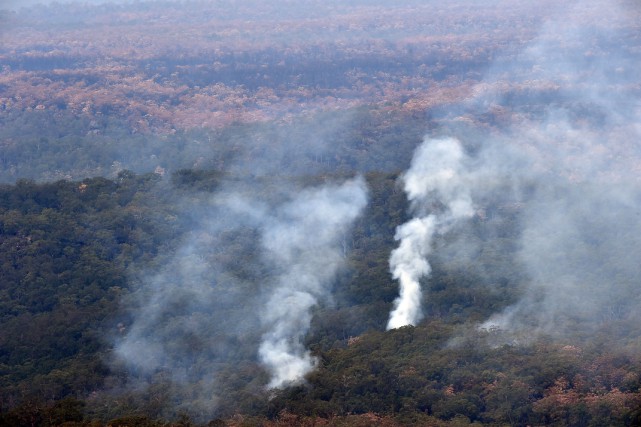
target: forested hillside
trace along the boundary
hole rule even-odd
[[[641,425],[641,258],[640,109],[641,11],[634,1],[531,2],[459,0],[445,4],[419,1],[226,1],[96,1],[0,6],[0,426],[280,426]]]
[[[472,331],[468,326],[518,299],[521,277],[510,273],[520,211],[501,206],[491,219],[477,217],[470,226],[458,231],[464,239],[481,241],[484,248],[475,262],[495,266],[484,275],[436,261],[425,304],[428,320],[416,326],[381,333],[396,288],[389,278],[387,262],[394,225],[403,220],[406,204],[393,174],[368,174],[371,203],[354,228],[348,262],[349,267],[335,285],[334,300],[319,306],[306,339],[320,363],[304,384],[272,394],[263,391],[264,370],[252,354],[251,339],[232,338],[235,354],[218,358],[217,372],[223,392],[216,409],[222,419],[240,413],[249,425],[273,422],[277,425],[323,419],[340,424],[438,424],[438,419],[460,424],[464,419],[490,423],[635,424],[639,419],[641,364],[637,335],[621,336],[617,331],[635,327],[622,321],[603,322],[595,335],[570,337],[559,343],[545,338],[505,346],[499,330]],[[129,419],[111,425],[151,425],[157,417],[176,420],[182,412],[166,412],[172,401],[189,408],[187,397],[197,393],[198,384],[172,384],[172,378],[159,370],[149,388],[125,389],[128,373],[110,362],[111,340],[131,325],[134,306],[121,304],[140,287],[132,278],[167,261],[183,235],[191,235],[189,215],[177,201],[211,192],[217,187],[218,175],[182,170],[168,181],[155,174],[139,175],[123,171],[115,181],[100,178],[43,184],[24,181],[2,188],[3,277],[2,358],[3,423],[9,425],[100,419]],[[246,264],[251,262],[251,234],[227,236],[225,245],[236,250],[219,256],[239,256],[238,274],[248,274]],[[228,316],[243,315],[244,307],[231,307]],[[197,336],[187,352],[198,351]],[[500,222],[501,237],[494,236],[496,222]],[[231,425],[243,425],[239,419],[230,418]],[[348,414],[369,414],[366,418]]]

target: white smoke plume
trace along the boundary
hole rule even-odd
[[[638,249],[641,245],[641,174],[641,114],[639,75],[633,71],[639,62],[640,11],[636,2],[594,0],[563,3],[518,55],[509,52],[489,69],[484,80],[465,105],[447,112],[442,123],[470,149],[458,176],[466,177],[464,189],[482,214],[474,225],[469,221],[457,236],[440,239],[440,206],[458,198],[456,187],[450,189],[450,200],[416,178],[418,193],[408,191],[408,177],[416,165],[403,178],[414,211],[429,202],[431,210],[409,223],[399,228],[396,237],[402,242],[390,261],[395,277],[404,273],[410,286],[401,286],[402,294],[388,328],[418,321],[420,295],[418,279],[430,273],[430,265],[461,272],[461,277],[486,280],[487,296],[500,295],[502,306],[495,306],[496,313],[481,321],[480,328],[502,333],[492,334],[500,343],[525,342],[541,335],[563,339],[607,333],[638,347],[641,263]],[[422,230],[418,220],[434,216],[434,229]],[[537,84],[545,90],[529,89]]]
[[[400,241],[398,248],[393,251],[390,258],[390,268],[394,279],[399,280],[400,294],[394,303],[394,309],[390,314],[387,330],[418,323],[422,317],[421,303],[422,295],[420,283],[421,278],[429,275],[431,268],[427,258],[430,254],[434,235],[448,230],[454,222],[472,216],[474,212],[471,195],[467,156],[458,140],[451,138],[433,140],[428,138],[416,151],[409,170],[403,175],[404,189],[411,204],[411,210],[418,216],[397,228],[395,239]]]
[[[303,339],[309,328],[312,316],[311,310],[320,299],[328,296],[332,280],[343,262],[340,242],[343,235],[365,207],[367,201],[366,186],[361,177],[339,185],[304,191],[293,200],[279,208],[277,213],[264,230],[262,243],[267,255],[276,265],[279,272],[275,291],[271,295],[264,310],[263,322],[270,329],[264,335],[259,350],[260,358],[271,374],[270,388],[279,388],[299,381],[314,368],[315,360],[304,347]]]
[[[115,355],[143,385],[155,384],[160,377],[170,379],[172,398],[181,401],[179,408],[203,420],[215,412],[221,401],[230,399],[219,395],[221,367],[233,363],[246,364],[257,356],[269,375],[269,388],[280,388],[300,381],[316,364],[303,342],[312,318],[312,308],[319,303],[330,300],[332,282],[343,263],[342,239],[367,203],[367,189],[363,178],[356,178],[337,185],[325,185],[298,191],[285,185],[269,204],[256,194],[255,189],[228,187],[197,207],[190,204],[196,225],[178,252],[155,274],[143,276],[133,305],[138,307],[136,315],[116,343]],[[265,385],[257,374],[248,386],[255,390]],[[262,282],[242,277],[247,271],[265,278]]]
[[[314,159],[326,156],[329,146],[351,123],[349,114],[332,114],[304,119],[290,126],[253,127],[232,132],[239,148],[238,156],[220,163],[214,192],[200,190],[197,185],[169,187],[167,197],[181,199],[171,204],[180,207],[170,213],[181,240],[161,247],[157,257],[144,266],[131,268],[130,290],[122,299],[125,311],[114,340],[113,367],[124,375],[115,386],[133,390],[142,399],[152,395],[150,411],[158,411],[158,416],[173,417],[180,410],[201,421],[246,410],[242,405],[259,395],[266,395],[266,388],[280,388],[299,382],[316,364],[304,341],[310,326],[315,305],[332,304],[332,286],[344,263],[351,224],[367,204],[367,190],[364,178],[345,179],[332,183],[308,184],[333,166],[319,163]],[[218,163],[216,150],[210,156]]]

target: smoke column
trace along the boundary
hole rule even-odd
[[[304,347],[303,339],[310,326],[312,307],[316,305],[319,299],[328,295],[331,282],[343,261],[341,253],[340,239],[365,206],[367,201],[364,179],[358,178],[339,185],[304,191],[290,202],[280,207],[276,215],[267,225],[263,233],[263,246],[271,261],[277,265],[278,273],[276,287],[268,301],[263,314],[263,321],[269,329],[264,335],[259,350],[260,359],[271,374],[270,388],[279,388],[299,381],[315,367],[315,360]]]
[[[395,239],[400,241],[399,246],[391,253],[390,268],[394,279],[399,280],[400,294],[395,301],[387,326],[388,330],[408,325],[414,325],[422,319],[420,278],[430,274],[431,268],[427,258],[430,254],[434,234],[447,231],[455,221],[472,216],[473,209],[466,169],[466,156],[459,142],[452,138],[431,140],[427,138],[417,150],[413,158],[410,169],[403,175],[404,189],[411,204],[410,208],[416,217],[397,228]]]

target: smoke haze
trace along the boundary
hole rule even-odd
[[[624,91],[632,81],[627,71],[631,65],[625,52],[612,48],[608,62],[594,61],[590,54],[593,41],[625,36],[599,24],[603,17],[625,20],[625,9],[597,2],[586,8],[578,4],[559,19],[548,23],[537,41],[525,52],[523,60],[532,62],[557,56],[551,41],[562,37],[572,45],[571,53],[565,59],[543,64],[543,75],[549,79],[562,79],[569,73],[580,77],[570,85],[577,87],[567,93],[567,108],[549,108],[539,125],[527,122],[512,130],[511,135],[524,141],[538,173],[536,190],[527,197],[522,216],[523,224],[520,258],[525,266],[530,283],[521,301],[486,322],[485,327],[498,326],[502,329],[559,335],[591,332],[605,320],[628,321],[637,318],[639,263],[639,201],[639,125],[641,117],[638,100]]]
[[[513,124],[496,132],[465,132],[461,139],[466,150],[473,158],[469,161],[467,189],[450,190],[453,198],[468,191],[481,209],[500,202],[517,213],[520,229],[519,245],[514,255],[514,268],[523,269],[525,280],[519,301],[484,322],[482,328],[501,330],[510,334],[510,339],[528,340],[540,334],[563,337],[592,334],[607,322],[625,337],[638,322],[640,257],[638,249],[641,242],[641,189],[639,178],[641,159],[640,135],[641,107],[638,100],[639,81],[632,71],[631,53],[617,47],[616,40],[626,37],[639,38],[641,31],[630,10],[636,6],[622,2],[608,3],[596,1],[572,4],[558,11],[558,15],[544,25],[538,37],[513,61],[498,60],[459,117],[451,116],[452,122],[477,118],[497,111],[511,111]],[[519,98],[494,89],[507,77],[514,83],[548,85],[551,89],[549,105],[535,116],[519,117]],[[476,252],[466,242],[458,240],[443,244],[443,252],[457,255]],[[475,261],[471,259],[443,259],[445,263],[458,264]],[[593,53],[606,46],[611,50],[606,55]],[[607,23],[617,22],[617,32]],[[499,195],[502,188],[509,189],[507,194]],[[430,189],[430,185],[422,184],[419,188]]]

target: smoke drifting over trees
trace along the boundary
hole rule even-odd
[[[497,425],[636,425],[641,419],[640,299],[641,255],[641,79],[641,7],[632,1],[531,2],[462,0],[444,4],[416,1],[394,3],[361,1],[241,2],[218,1],[69,3],[20,8],[2,3],[0,63],[0,181],[41,179],[0,186],[0,263],[5,280],[0,289],[0,344],[0,426],[15,424],[33,401],[53,405],[37,416],[53,421],[67,396],[84,399],[86,410],[67,411],[59,423],[95,418],[119,426],[125,413],[170,419],[186,416],[203,423],[222,416],[230,426],[246,422],[286,424],[321,421],[370,425],[443,425],[476,422]]]
[[[284,154],[277,150],[256,159],[256,163],[227,164],[231,179],[221,176],[217,182],[218,190],[210,195],[204,193],[185,200],[181,215],[189,215],[192,229],[174,254],[165,254],[161,270],[137,273],[134,279],[138,284],[134,299],[128,302],[134,310],[133,318],[116,342],[114,364],[123,365],[132,373],[132,380],[126,387],[152,387],[154,383],[163,383],[179,402],[178,407],[191,413],[212,415],[216,412],[221,387],[218,378],[222,365],[259,360],[269,376],[268,384],[258,384],[263,375],[240,384],[241,388],[280,388],[301,383],[316,363],[305,343],[314,307],[331,301],[331,289],[347,255],[343,241],[347,240],[353,223],[367,204],[367,189],[363,178],[348,179],[343,182],[301,186],[301,177],[278,178],[264,176],[275,172]],[[297,150],[303,160],[308,151],[321,155],[326,141],[321,141],[322,136],[336,132],[340,121],[325,122],[323,132],[309,136],[310,144]],[[243,344],[243,354],[236,348],[240,340]],[[283,133],[282,140],[289,141],[292,137]],[[294,173],[295,166],[286,172]]]
[[[234,343],[237,339],[254,340],[254,350],[271,374],[270,387],[277,387],[301,381],[314,365],[313,359],[304,347],[303,339],[309,327],[312,309],[320,299],[327,299],[334,275],[342,263],[340,240],[365,204],[366,192],[362,179],[340,185],[305,190],[272,211],[250,200],[239,200],[235,194],[217,195],[211,205],[201,212],[201,229],[168,262],[161,272],[142,279],[137,313],[123,339],[117,341],[116,353],[133,371],[146,375],[161,370],[169,372],[178,386],[185,382],[191,387],[198,383],[198,398],[194,400],[208,406],[207,411],[214,411],[216,402],[216,365],[236,358]],[[229,251],[231,256],[245,256],[221,242],[221,234],[241,233],[243,227],[249,227],[260,236],[264,253],[252,259],[257,265],[262,264],[266,274],[260,284],[242,283],[225,264],[212,262],[221,251]],[[229,264],[236,264],[240,260],[229,260]],[[202,411],[206,408],[188,408]],[[229,307],[234,310],[230,317]]]
[[[504,198],[518,206],[522,228],[518,256],[529,283],[522,300],[484,323],[484,327],[495,327],[520,333],[564,334],[589,331],[608,318],[632,323],[638,301],[633,284],[639,263],[631,249],[636,247],[638,202],[639,134],[638,124],[641,117],[637,94],[628,92],[626,88],[638,87],[638,80],[629,73],[631,65],[629,55],[613,42],[628,37],[638,37],[622,3],[605,8],[598,2],[565,5],[556,9],[556,14],[543,25],[539,34],[510,62],[500,60],[490,67],[481,88],[494,84],[501,79],[544,81],[557,88],[553,101],[541,107],[537,117],[516,119],[495,133],[462,134],[462,142],[473,156],[448,179],[449,191],[439,191],[436,201],[448,195],[442,203],[446,206],[460,194],[465,193],[465,207],[474,202],[479,209]],[[474,117],[485,112],[512,108],[511,100],[500,94],[480,89],[477,96],[467,102],[463,116]],[[418,168],[436,168],[449,157],[433,152],[419,160],[430,147],[428,140],[416,154],[411,169],[403,176],[409,200],[416,204],[409,181]],[[439,170],[431,170],[416,188],[425,192],[433,188],[427,180],[439,178]],[[596,40],[612,40],[606,58],[593,50]],[[431,245],[432,234],[419,240]],[[461,248],[459,253],[471,253],[472,248]],[[430,212],[439,212],[439,206],[433,204]],[[497,199],[499,188],[508,192]],[[616,29],[605,23],[618,21]],[[415,233],[404,233],[405,238],[412,239]]]
[[[521,247],[519,257],[526,269],[530,284],[523,299],[486,323],[510,330],[560,334],[592,331],[606,319],[620,321],[623,326],[637,321],[638,292],[634,290],[639,264],[634,248],[638,247],[639,179],[640,141],[639,124],[641,113],[638,98],[625,89],[639,82],[629,72],[631,64],[625,51],[612,46],[606,58],[599,58],[592,49],[593,40],[613,40],[635,35],[628,28],[632,23],[619,3],[606,8],[598,2],[586,7],[581,4],[573,5],[543,26],[541,33],[524,51],[519,60],[520,64],[532,64],[542,76],[562,87],[561,96],[566,99],[563,106],[548,105],[538,121],[523,121],[512,126],[507,133],[523,151],[520,160],[526,158],[530,166],[526,169],[515,167],[510,175],[520,190],[520,198],[523,203]],[[572,48],[568,55],[559,58],[559,48],[553,42],[564,39]],[[624,24],[621,31],[602,24],[603,14]],[[493,152],[492,164],[513,163],[512,159]]]

